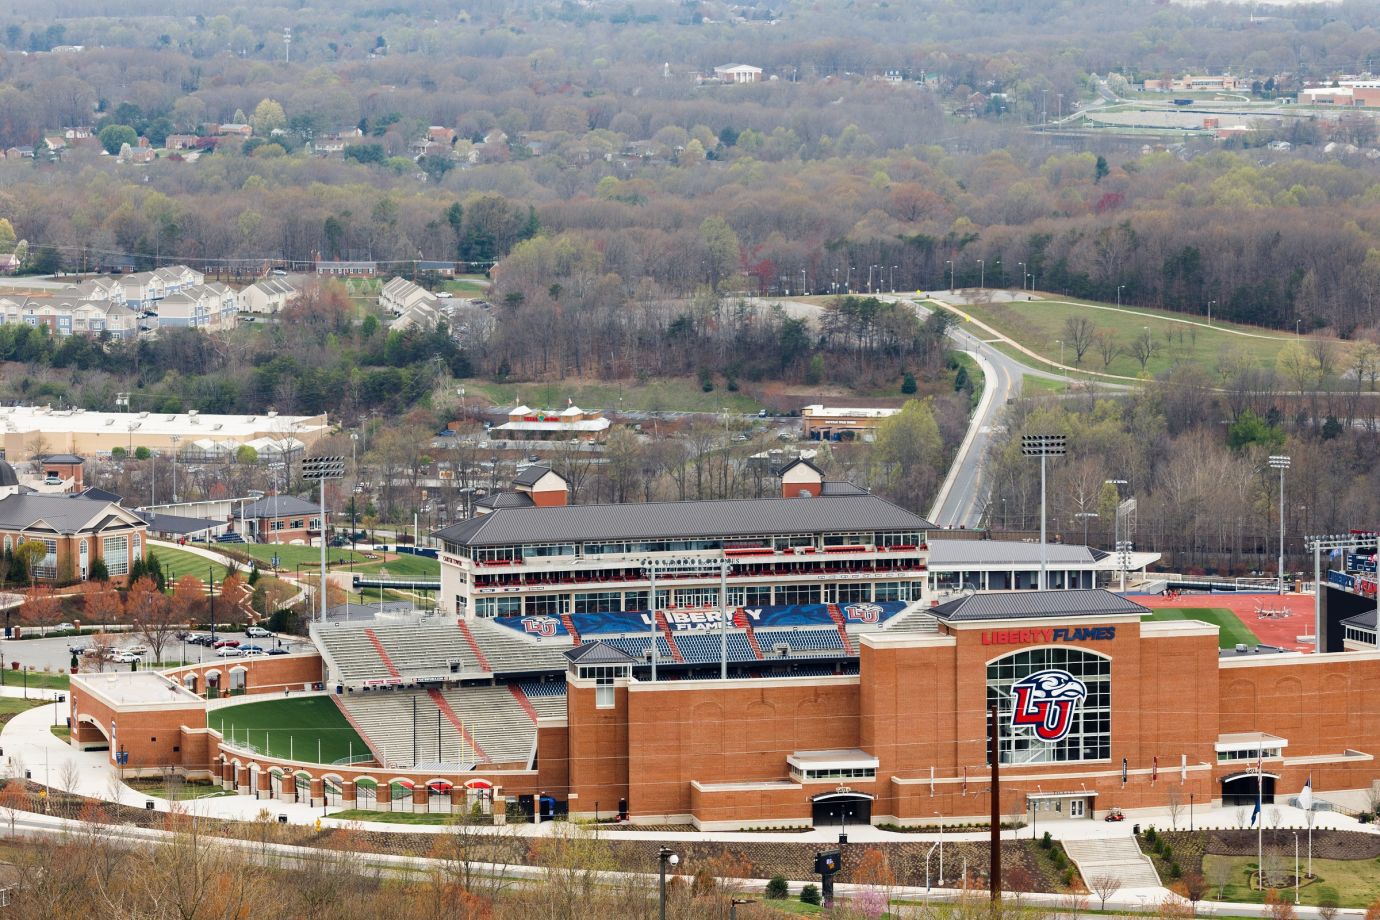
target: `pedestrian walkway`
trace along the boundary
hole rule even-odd
[[[1096,880],[1103,877],[1118,879],[1121,892],[1143,892],[1152,891],[1161,896],[1166,893],[1150,859],[1141,852],[1133,836],[1092,840],[1064,840],[1063,844],[1067,854],[1077,866],[1084,881],[1095,892],[1098,887]]]

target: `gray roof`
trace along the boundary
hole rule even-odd
[[[957,567],[965,564],[980,565],[993,565],[1006,564],[1026,566],[1038,566],[1040,561],[1040,544],[1014,541],[979,540],[954,540],[941,538],[928,540],[930,567]],[[1050,564],[1090,565],[1099,557],[1086,546],[1058,544],[1046,544],[1046,561]]]
[[[320,513],[317,505],[292,496],[277,495],[266,497],[243,507],[243,519],[271,518],[299,514]],[[234,507],[232,517],[239,519],[241,508]]]
[[[527,467],[516,475],[513,480],[513,484],[530,486],[534,485],[546,474],[552,471],[550,467],[543,465],[533,465]]]
[[[475,502],[475,506],[492,509],[507,508],[529,508],[535,505],[530,495],[518,492],[500,492],[485,497]]]
[[[0,528],[11,530],[28,529],[43,521],[61,534],[76,533],[89,524],[99,529],[108,517],[117,516],[124,510],[110,502],[90,499],[80,495],[57,495],[19,494],[0,499]]]
[[[123,500],[122,496],[110,491],[94,487],[87,487],[79,494],[90,499],[107,501],[117,504],[122,504]]]
[[[1341,620],[1341,624],[1345,626],[1350,626],[1373,630],[1377,629],[1377,610],[1373,609],[1354,616]]]
[[[563,653],[568,661],[586,665],[611,664],[623,664],[636,663],[637,659],[618,648],[601,641],[595,641],[582,644]]]
[[[821,485],[821,495],[856,495],[867,494],[867,490],[845,480],[826,480]]]
[[[66,464],[84,464],[84,458],[71,454],[55,454],[44,456],[43,463]]]
[[[182,535],[200,534],[220,526],[224,526],[224,522],[212,520],[158,513],[142,509],[138,512],[148,523],[149,529],[157,533],[164,533]]]
[[[910,531],[931,529],[934,525],[917,515],[871,494],[794,498],[579,505],[538,508],[505,508],[443,529],[437,534],[446,541],[472,546],[599,541],[605,540],[716,537],[768,534],[802,534],[878,530]]]
[[[964,596],[932,608],[930,612],[937,618],[950,622],[967,622],[1005,619],[1090,617],[1116,615],[1139,615],[1148,612],[1147,608],[1105,590],[988,592]]]

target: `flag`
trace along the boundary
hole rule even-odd
[[[1152,758],[1152,782],[1157,781],[1158,771],[1158,760],[1157,755]]]
[[[1306,811],[1311,811],[1313,800],[1311,784],[1311,773],[1298,797],[1298,803],[1300,808]]]
[[[1258,751],[1255,770],[1257,777],[1257,793],[1254,808],[1251,817],[1251,826],[1255,825],[1256,821],[1260,818],[1262,806],[1263,770],[1262,751]]]
[[[962,794],[966,796],[968,789],[968,767],[965,765],[964,770],[962,788]]]

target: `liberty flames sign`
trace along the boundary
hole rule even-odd
[[[1013,734],[1024,728],[1032,729],[1036,737],[1048,743],[1063,740],[1071,729],[1076,709],[1087,696],[1087,686],[1065,670],[1047,669],[1033,673],[1012,686],[1011,690],[1014,701],[1012,720]]]

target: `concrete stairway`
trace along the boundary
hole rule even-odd
[[[1077,866],[1085,883],[1091,888],[1095,887],[1092,881],[1100,876],[1108,876],[1120,879],[1122,891],[1134,889],[1161,888],[1161,883],[1150,859],[1141,852],[1134,838],[1129,836],[1086,840],[1061,840],[1068,855]]]

